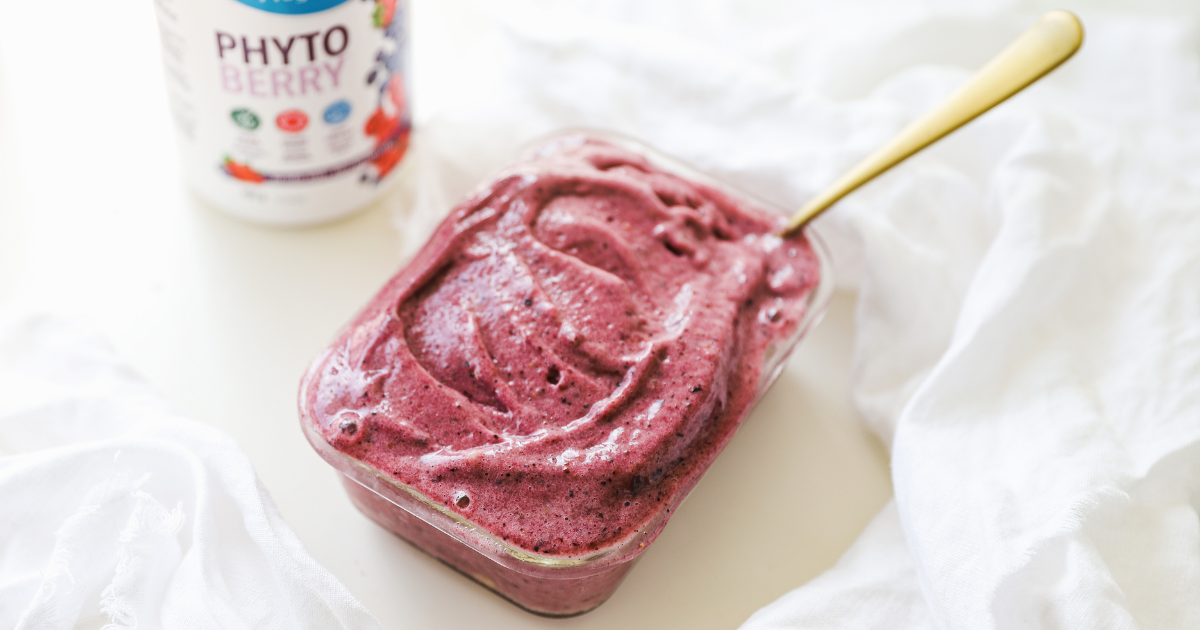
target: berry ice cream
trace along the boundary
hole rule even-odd
[[[413,261],[399,272],[313,364],[301,393],[309,435],[422,496],[442,510],[511,547],[536,556],[586,557],[638,535],[647,544],[731,437],[771,374],[763,373],[793,346],[820,277],[820,261],[803,234],[782,239],[772,234],[784,220],[712,185],[682,178],[650,163],[642,154],[600,139],[571,135],[552,142],[503,173],[452,212]]]

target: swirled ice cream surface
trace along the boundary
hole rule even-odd
[[[771,234],[783,219],[711,185],[685,179],[651,164],[642,154],[595,138],[571,136],[550,143],[504,172],[451,212],[417,256],[384,287],[311,368],[302,396],[312,428],[337,450],[374,467],[516,547],[542,554],[571,556],[591,553],[627,538],[690,489],[726,443],[757,397],[767,354],[795,335],[821,271],[817,256],[802,234],[783,239]]]

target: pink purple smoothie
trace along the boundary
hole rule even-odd
[[[623,541],[689,490],[730,438],[757,395],[768,348],[794,336],[819,277],[819,260],[802,234],[783,239],[770,235],[784,220],[703,183],[684,180],[651,165],[641,155],[600,140],[568,136],[510,168],[452,212],[412,262],[394,276],[314,364],[302,395],[310,427],[334,448],[387,474],[519,549],[555,556],[585,555]]]

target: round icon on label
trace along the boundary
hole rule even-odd
[[[351,110],[351,106],[346,100],[340,100],[328,106],[325,110],[323,116],[325,122],[332,125],[340,123],[349,117]]]
[[[249,130],[255,130],[260,124],[260,120],[258,116],[248,109],[236,109],[231,112],[231,119],[240,127]]]
[[[304,129],[308,123],[308,116],[302,111],[294,109],[284,111],[277,116],[276,121],[277,126],[282,130],[286,132],[298,132]]]

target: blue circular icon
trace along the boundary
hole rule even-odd
[[[324,112],[323,117],[326,123],[331,124],[337,124],[342,122],[347,119],[351,111],[351,106],[346,100],[340,100],[328,106]]]

